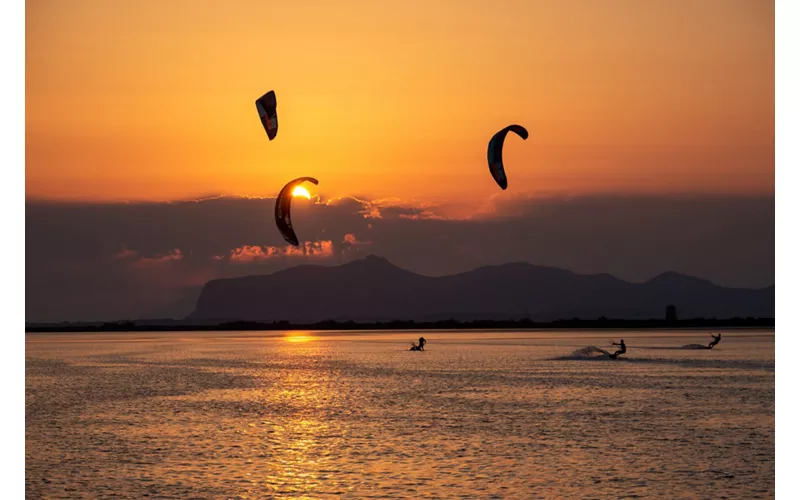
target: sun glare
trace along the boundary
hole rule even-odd
[[[319,338],[311,335],[296,333],[289,333],[284,337],[286,341],[296,343],[300,343],[313,341]]]
[[[310,194],[306,188],[302,186],[296,186],[292,192],[292,196],[295,197],[299,197],[297,196],[304,197],[310,200]]]

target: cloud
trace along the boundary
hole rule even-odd
[[[286,245],[282,247],[274,246],[267,246],[247,245],[231,250],[229,260],[233,262],[250,262],[269,259],[303,256],[303,257],[326,258],[333,256],[333,246],[331,241],[302,242],[299,246]],[[224,260],[214,255],[211,259],[220,260]]]
[[[248,262],[256,260],[261,260],[269,258],[275,255],[276,247],[264,247],[252,245],[246,245],[230,251],[230,260],[236,262]]]
[[[217,197],[167,203],[82,204],[29,201],[26,206],[26,317],[28,321],[129,318],[165,312],[171,304],[185,301],[210,279],[272,272],[303,263],[334,265],[372,253],[386,257],[395,264],[420,274],[439,275],[461,272],[484,265],[520,261],[565,268],[582,273],[607,272],[624,279],[640,282],[668,269],[705,278],[723,285],[754,287],[774,284],[774,197],[650,196],[518,197],[504,192],[490,199],[444,205],[407,203],[395,199],[371,200],[352,198],[293,200],[293,225],[303,244],[299,247],[288,246],[273,224],[274,198]]]
[[[119,260],[126,260],[134,258],[138,255],[136,251],[127,248],[123,248],[121,251],[113,255],[112,258]]]
[[[415,213],[411,214],[399,214],[399,217],[414,220],[431,219],[440,220],[448,220],[448,218],[438,215],[430,210],[420,210]]]
[[[348,233],[343,236],[343,243],[352,246],[359,246],[368,245],[372,242],[367,242],[359,241],[355,234]]]
[[[352,257],[366,256],[368,247],[372,246],[372,241],[360,239],[353,233],[346,233],[343,237],[339,251],[340,253],[340,257],[345,259]],[[371,225],[368,223],[368,229],[371,229]]]
[[[175,261],[181,261],[184,257],[180,249],[173,249],[164,255],[157,255],[153,257],[141,257],[133,263],[135,265],[141,267],[146,267],[157,266]]]

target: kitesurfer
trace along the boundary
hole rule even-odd
[[[412,351],[423,351],[424,349],[424,344],[428,342],[423,338],[425,337],[420,337],[418,343],[412,341],[411,343],[412,347],[409,349]]]
[[[618,346],[620,347],[616,352],[609,356],[613,359],[615,359],[620,355],[626,353],[626,346],[624,342],[624,339],[621,339],[619,343],[613,342],[612,341],[612,346]]]
[[[711,335],[714,340],[708,344],[708,349],[711,349],[720,342],[721,338],[721,333],[716,335],[711,334]]]

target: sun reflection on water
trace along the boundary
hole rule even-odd
[[[294,343],[301,343],[314,341],[320,339],[317,336],[311,335],[306,332],[289,332],[283,337],[286,341]]]
[[[343,447],[341,432],[330,427],[327,416],[335,403],[332,380],[326,375],[302,369],[282,372],[274,389],[263,394],[268,407],[283,407],[287,411],[270,415],[271,420],[268,432],[261,435],[263,444],[270,452],[269,466],[262,468],[261,481],[269,490],[286,498],[314,498],[319,490],[327,487],[342,488],[335,476],[336,467],[332,462]],[[285,336],[289,342],[306,342],[316,338],[306,334]]]

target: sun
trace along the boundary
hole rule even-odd
[[[310,194],[306,188],[302,186],[296,186],[292,192],[292,196],[295,197],[299,197],[297,196],[304,197],[310,200]]]

